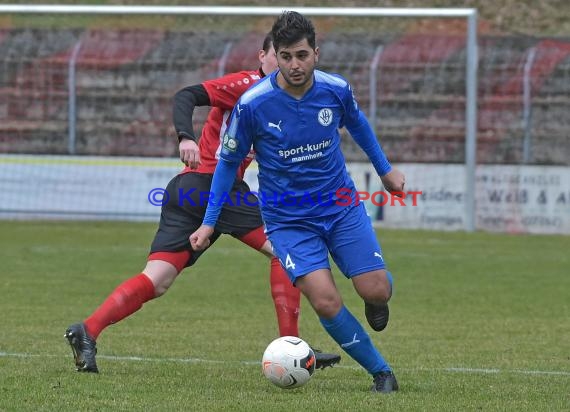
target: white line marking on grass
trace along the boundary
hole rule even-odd
[[[453,372],[468,373],[472,373],[495,374],[505,372],[511,373],[528,374],[547,375],[551,375],[570,376],[570,372],[562,371],[550,371],[530,370],[526,370],[516,369],[512,370],[490,369],[466,368],[442,368],[442,370]]]
[[[398,370],[417,372],[442,371],[444,372],[465,373],[496,374],[502,373],[521,374],[542,375],[565,376],[570,376],[570,371],[552,371],[534,370],[512,369],[495,369],[477,368],[451,367],[449,368],[398,368]],[[155,362],[156,363],[166,362],[177,363],[197,363],[226,364],[231,363],[235,364],[256,365],[260,365],[261,361],[218,360],[195,358],[157,358],[147,357],[98,355],[96,358],[117,361]],[[59,355],[45,355],[22,353],[16,353],[0,352],[0,357],[35,358],[43,357],[58,358],[63,358]],[[357,369],[362,369],[356,366],[335,365],[334,368]]]
[[[465,368],[454,367],[450,368],[445,368],[443,369],[452,372],[473,373],[494,374],[499,373],[502,371],[499,369],[493,369],[471,368]]]

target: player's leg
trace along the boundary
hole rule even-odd
[[[101,332],[107,327],[120,321],[137,311],[147,302],[164,294],[174,281],[176,277],[185,266],[190,257],[190,251],[182,251],[178,252],[165,252],[151,253],[143,271],[120,284],[105,300],[84,322],[87,333],[96,340]]]
[[[359,322],[344,305],[332,277],[328,260],[327,236],[323,235],[324,231],[308,226],[306,221],[302,227],[288,227],[270,231],[269,236],[274,248],[276,255],[287,262],[286,268],[290,277],[295,280],[295,284],[307,298],[320,318],[321,323],[330,336],[338,343],[340,347],[372,375],[375,383],[373,388],[385,392],[390,392],[397,389],[397,384],[389,366],[380,353],[374,346],[368,334]],[[384,379],[388,383],[379,387],[376,382]]]
[[[299,336],[298,317],[299,319],[301,293],[299,289],[294,286],[277,258],[273,254],[271,244],[265,234],[263,227],[260,227],[239,238],[239,240],[268,257],[270,260],[270,283],[271,293],[275,308],[278,321],[279,332],[280,336]]]
[[[300,291],[293,286],[279,262],[273,255],[270,244],[266,237],[257,198],[252,194],[247,183],[241,181],[234,184],[230,197],[231,201],[222,210],[216,228],[222,232],[230,234],[245,244],[258,251],[270,258],[270,278],[271,293],[274,303],[280,336],[299,336],[298,321],[300,306]]]
[[[270,279],[271,293],[275,308],[280,336],[299,336],[298,320],[300,309],[300,291],[294,287],[277,258],[272,255],[271,250],[270,243],[267,239],[262,226],[261,226],[238,238],[239,240],[270,258]]]
[[[298,321],[300,310],[300,301],[301,293],[299,289],[295,287],[277,257],[273,256],[272,249],[270,242],[267,239],[259,251],[271,258],[271,270],[270,277],[271,291],[277,316],[280,336],[299,336]],[[315,368],[322,369],[336,365],[341,361],[341,356],[335,353],[328,353],[311,346],[315,354],[316,363]],[[248,243],[248,239],[240,238],[244,243]],[[261,230],[264,238],[265,234]]]
[[[390,298],[392,289],[391,278],[385,268],[384,258],[369,219],[365,212],[364,204],[348,209],[334,223],[327,239],[330,252],[337,265],[346,277],[352,279],[354,287],[365,303],[367,321],[374,330],[382,330],[387,326],[389,312],[387,303]],[[398,390],[398,383],[390,367],[379,352],[368,338],[367,348],[372,347],[377,354],[375,367],[366,369],[373,375],[372,391],[386,393]]]
[[[366,214],[364,206],[361,204],[355,207],[347,209],[342,217],[335,222],[328,247],[335,262],[341,271],[352,280],[357,293],[362,297],[365,303],[365,313],[368,323],[374,331],[381,331],[387,326],[389,318],[388,302],[392,294],[392,275],[387,271],[381,248],[377,240],[369,218]]]
[[[177,176],[167,185],[167,191],[171,194],[170,201],[163,206],[158,230],[153,241],[146,265],[143,271],[120,284],[111,293],[95,311],[85,321],[70,326],[66,331],[65,336],[72,348],[77,370],[85,372],[98,372],[95,356],[96,352],[96,340],[101,332],[110,325],[118,322],[136,312],[148,301],[164,294],[184,267],[191,264],[201,255],[189,250],[188,235],[200,225],[201,220],[188,215],[179,205],[177,197],[179,188],[187,179]],[[186,183],[193,187],[194,182]]]
[[[144,271],[128,279],[115,288],[112,292],[90,316],[81,323],[73,324],[67,328],[65,335],[72,349],[77,370],[83,372],[98,372],[96,360],[96,340],[101,332],[108,326],[116,323],[136,312],[148,301],[161,295],[174,280],[179,271],[172,263],[160,260],[149,260]],[[188,252],[179,252],[173,256],[173,260],[188,259]]]
[[[280,262],[273,254],[272,247],[265,234],[263,223],[257,203],[258,202],[245,182],[238,182],[233,187],[231,197],[233,204],[223,209],[216,228],[224,233],[229,233],[244,243],[270,258],[270,279],[271,293],[275,308],[280,336],[299,336],[298,321],[299,317],[301,292],[292,283]],[[313,347],[316,358],[316,369],[322,369],[340,363],[341,357],[337,354],[323,352]]]
[[[389,318],[389,314],[388,301],[391,297],[392,281],[390,273],[383,269],[362,273],[352,277],[353,284],[356,290],[365,302],[365,312],[366,318],[370,326],[376,331],[380,331],[386,328]],[[394,390],[398,390],[398,384],[394,375],[390,368],[374,375],[374,382],[371,390],[377,392],[390,392]]]
[[[334,283],[330,270],[326,269],[319,269],[297,279],[296,283],[313,307],[325,329],[344,351],[356,361],[368,372],[372,375],[374,383],[372,390],[383,392],[390,392],[398,389],[397,383],[389,365],[372,343],[369,335],[364,329],[360,323],[342,302],[340,295]]]

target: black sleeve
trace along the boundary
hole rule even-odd
[[[184,138],[190,139],[197,142],[193,127],[193,114],[195,106],[209,106],[211,103],[205,88],[200,84],[196,85],[190,86],[182,89],[175,94],[173,102],[173,122],[179,141]]]

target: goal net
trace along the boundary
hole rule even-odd
[[[280,8],[256,8],[97,6],[0,6],[0,158],[0,188],[4,195],[0,204],[0,218],[24,217],[156,219],[160,209],[149,202],[151,189],[165,186],[169,179],[180,170],[177,141],[172,124],[172,97],[179,89],[231,71],[257,68],[257,51]],[[358,102],[369,119],[393,163],[414,165],[406,170],[413,190],[425,191],[424,201],[433,200],[432,219],[445,218],[450,210],[437,210],[437,197],[456,197],[458,221],[451,228],[473,230],[474,224],[476,77],[475,11],[467,9],[358,9],[294,8],[310,16],[317,29],[320,52],[319,68],[344,75],[353,85]],[[374,190],[377,179],[371,179],[369,171],[359,163],[367,159],[352,140],[343,135],[343,151],[360,190]],[[208,112],[200,107],[195,114],[194,127],[198,133]],[[448,167],[434,170],[425,184],[431,165],[445,162]],[[399,220],[410,221],[409,210],[401,210]],[[502,123],[503,128],[520,128],[521,122]],[[439,192],[445,187],[461,186],[461,195],[454,190]],[[383,210],[371,209],[371,214],[382,219]],[[503,156],[496,150],[489,150],[494,156]]]

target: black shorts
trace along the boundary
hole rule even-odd
[[[191,250],[191,259],[186,266],[191,266],[203,252],[196,252],[191,249],[189,236],[201,226],[207,206],[207,195],[210,191],[213,176],[209,174],[191,173],[176,175],[169,183],[166,189],[169,198],[162,206],[159,226],[151,247],[150,253],[161,252],[176,252],[186,250]],[[257,198],[252,194],[246,182],[242,181],[236,181],[231,189],[230,200],[223,207],[216,225],[214,233],[210,239],[210,246],[216,241],[221,234],[229,234],[235,237],[239,238],[263,225]]]

